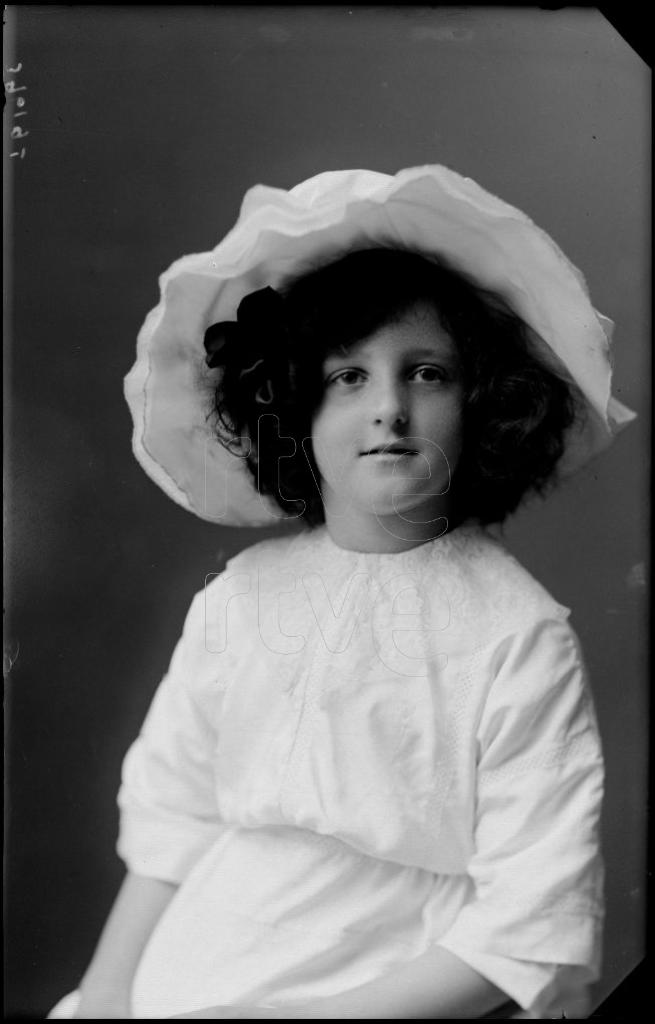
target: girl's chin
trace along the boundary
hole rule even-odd
[[[369,507],[372,514],[380,518],[396,519],[407,524],[425,525],[442,519],[448,506],[447,495],[439,496],[430,495],[423,500],[417,500],[417,495],[410,495],[394,494],[391,499],[382,499],[372,500]]]

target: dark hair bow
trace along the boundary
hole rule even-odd
[[[286,325],[284,313],[284,298],[270,286],[244,296],[237,309],[237,320],[221,322],[211,325],[206,331],[204,337],[204,346],[207,353],[206,360],[207,365],[212,368],[224,365],[225,361],[224,347],[238,344],[240,360],[246,366],[263,356],[265,349],[282,341],[286,333]]]

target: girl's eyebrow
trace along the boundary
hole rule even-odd
[[[459,362],[457,353],[446,348],[419,347],[415,349],[410,349],[403,353],[403,361],[410,362],[421,360],[432,360],[444,363],[455,364]],[[351,351],[347,352],[334,351],[328,354],[324,360],[324,365],[329,364],[351,363],[366,362],[366,355],[361,352],[355,354]]]

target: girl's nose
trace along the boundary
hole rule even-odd
[[[407,423],[408,414],[405,391],[400,385],[392,382],[386,382],[380,384],[375,390],[373,397],[373,417],[375,422],[393,425],[397,423]]]

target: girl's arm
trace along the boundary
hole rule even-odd
[[[130,997],[134,975],[155,926],[192,867],[220,835],[222,827],[218,817],[212,761],[216,745],[216,734],[208,708],[216,709],[217,656],[207,643],[205,594],[202,590],[194,599],[186,618],[183,634],[175,648],[169,668],[156,691],[140,733],[124,758],[119,795],[120,827],[117,850],[128,871],[81,986],[81,1002],[76,1018],[130,1019]]]
[[[364,985],[310,1005],[308,1015],[324,1018],[439,1019],[478,1018],[508,1002],[508,996],[459,958],[445,949],[435,944],[419,957]]]
[[[335,996],[312,1002],[301,1007],[270,1009],[254,1007],[213,1007],[178,1016],[177,1019],[256,1019],[261,1018],[300,1019],[470,1019],[482,1017],[508,1002],[508,996],[449,951],[435,945],[419,957],[381,977]]]
[[[130,992],[133,978],[143,950],[157,922],[173,896],[177,887],[171,883],[128,873],[121,887],[101,936],[94,955],[81,983],[81,1003],[75,1015],[77,1019],[130,1019]]]

